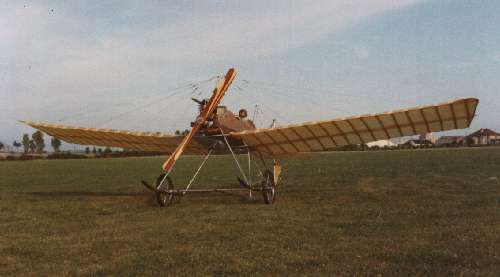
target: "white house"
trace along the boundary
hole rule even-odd
[[[397,144],[390,140],[378,140],[380,141],[376,141],[367,143],[367,146],[371,148],[372,147],[387,148],[396,147],[397,145]]]

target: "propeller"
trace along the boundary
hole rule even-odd
[[[190,98],[199,105],[199,109],[200,113],[202,112],[205,106],[208,102],[206,99],[200,100],[193,97],[194,98]]]

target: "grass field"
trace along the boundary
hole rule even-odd
[[[151,180],[159,173],[162,158],[140,158],[14,162],[0,162],[0,275],[152,275],[165,274],[190,275],[328,275],[335,274],[358,275],[499,275],[500,269],[500,148],[367,152],[340,152],[284,160],[284,179],[275,205],[264,205],[261,197],[250,200],[240,196],[220,195],[189,195],[171,207],[159,208],[138,181],[144,178]],[[213,157],[199,183],[221,185],[235,182],[235,169],[229,157]],[[201,159],[187,156],[177,165],[173,180],[183,183]]]

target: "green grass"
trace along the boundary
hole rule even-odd
[[[172,207],[160,208],[155,205],[152,197],[140,184],[141,178],[151,180],[160,173],[162,158],[141,158],[15,162],[0,162],[0,275],[153,275],[164,274],[189,275],[330,275],[334,274],[357,275],[498,275],[500,266],[500,148],[373,152],[343,152],[313,155],[283,161],[285,173],[275,205],[264,205],[260,195],[252,200],[239,196],[214,194],[208,195],[188,195]],[[200,182],[206,185],[234,184],[236,171],[229,157],[214,157],[203,172]],[[185,182],[201,159],[187,156],[179,162],[173,175],[175,182]]]

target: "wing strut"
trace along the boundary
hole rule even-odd
[[[174,151],[165,162],[163,165],[163,169],[166,173],[166,176],[168,176],[175,164],[179,157],[180,157],[187,146],[191,141],[193,137],[199,130],[207,120],[214,111],[222,99],[229,86],[230,86],[235,77],[236,73],[235,68],[229,69],[224,78],[219,81],[216,86],[210,99],[207,103],[204,108],[200,113],[195,122],[190,132],[184,138]]]

